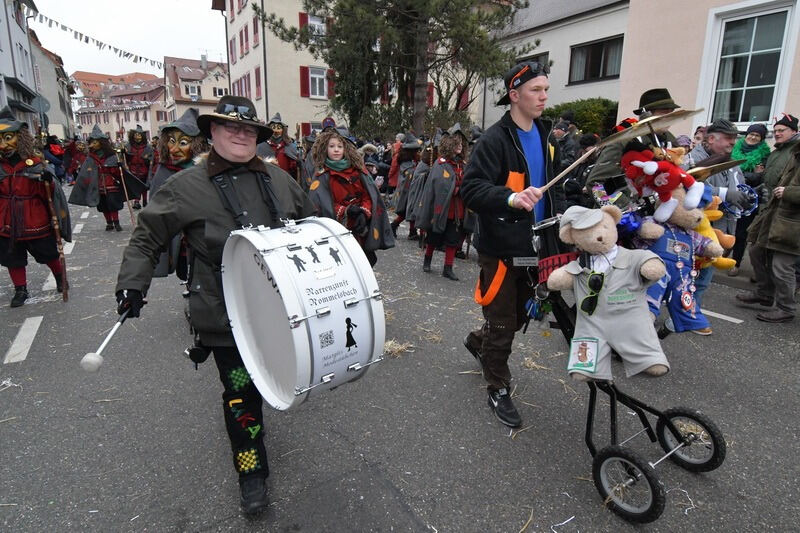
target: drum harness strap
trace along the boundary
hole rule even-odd
[[[252,228],[252,224],[247,213],[242,207],[234,185],[229,175],[230,170],[214,176],[210,179],[219,194],[223,207],[232,214],[238,229],[247,228]],[[267,207],[274,227],[279,227],[284,225],[278,199],[271,185],[271,178],[268,174],[256,172],[257,179],[263,200]],[[208,350],[200,344],[198,333],[193,331],[195,338],[194,347],[188,349],[184,352],[195,364],[197,370],[197,364],[205,361],[209,354]],[[219,292],[223,294],[221,271],[220,267],[212,264],[205,258],[196,253],[192,253],[192,263],[196,258],[211,267]],[[189,272],[189,279],[186,285],[190,287],[192,283],[191,276],[195,269],[192,265]]]

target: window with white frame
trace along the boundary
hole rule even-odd
[[[310,122],[310,128],[313,133],[318,134],[321,132],[323,127],[321,122]]]
[[[326,70],[322,68],[309,67],[309,93],[311,98],[327,98],[327,89]]]
[[[721,118],[736,122],[745,122],[768,121],[772,115],[773,102],[776,90],[788,15],[786,10],[743,18],[729,19],[724,22],[722,41],[719,54],[719,63],[713,97],[712,116],[714,120]]]

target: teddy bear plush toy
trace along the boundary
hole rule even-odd
[[[705,189],[703,183],[699,182],[670,160],[657,160],[654,152],[640,143],[628,143],[620,164],[630,182],[640,196],[657,192],[660,204],[652,217],[658,222],[665,222],[672,214],[678,204],[678,200],[672,196],[672,191],[682,185],[687,191],[683,199],[683,207],[690,209],[698,207]],[[671,155],[679,161],[683,153]],[[661,150],[662,155],[667,154]]]
[[[648,249],[660,257],[666,265],[666,275],[647,289],[649,307],[654,319],[659,315],[661,304],[665,300],[676,331],[703,330],[710,327],[708,321],[701,311],[694,298],[695,280],[699,273],[694,264],[697,258],[717,258],[723,254],[723,247],[693,230],[701,221],[704,213],[699,209],[685,209],[682,204],[685,194],[683,187],[679,186],[672,193],[672,197],[678,199],[678,204],[668,220],[660,224],[653,221],[653,217],[646,217],[643,222],[633,243],[637,248]]]
[[[598,210],[576,206],[568,207],[560,221],[559,237],[563,242],[575,245],[581,252],[579,258],[553,271],[547,279],[547,287],[552,290],[574,289],[577,305],[576,328],[571,343],[568,371],[573,378],[581,381],[613,379],[611,368],[611,349],[621,356],[628,377],[641,372],[658,377],[668,372],[669,364],[662,350],[648,310],[645,288],[665,275],[665,263],[655,254],[646,250],[630,250],[617,245],[617,225],[623,215],[617,206],[607,205]]]
[[[712,227],[711,223],[722,218],[724,213],[718,208],[722,200],[717,196],[713,196],[712,201],[703,209],[703,216],[700,223],[693,230],[721,245],[724,250],[728,250],[732,248],[735,243],[735,237]],[[697,268],[702,269],[712,266],[720,270],[729,270],[736,266],[736,262],[733,258],[720,257],[712,259],[702,259],[696,262]]]

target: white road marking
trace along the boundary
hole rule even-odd
[[[706,309],[702,309],[701,312],[706,315],[717,318],[734,323],[735,324],[740,324],[744,322],[743,320],[728,316],[723,314],[710,311]]]
[[[80,218],[83,219],[85,219],[89,217],[90,212],[89,211],[85,211],[81,214]]]
[[[26,359],[34,339],[43,320],[43,316],[34,316],[26,319],[20,328],[18,333],[11,346],[5,355],[4,364],[16,362],[20,362]]]
[[[72,231],[73,234],[77,234],[81,232],[84,226],[84,224],[83,223],[79,223],[77,224],[76,224]]]
[[[52,273],[51,271],[42,287],[42,292],[52,290],[56,288],[56,285],[54,277]]]
[[[71,253],[73,249],[75,243],[74,241],[69,243],[64,243],[63,247],[64,251],[64,254],[67,255]]]

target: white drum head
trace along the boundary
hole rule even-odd
[[[368,262],[357,242],[345,228],[333,220],[312,217],[287,228],[239,230],[232,233],[224,247],[222,277],[226,305],[237,347],[254,383],[268,404],[277,409],[284,410],[301,403],[313,392],[330,389],[361,377],[369,364],[381,356],[385,337],[385,321],[378,286]]]

